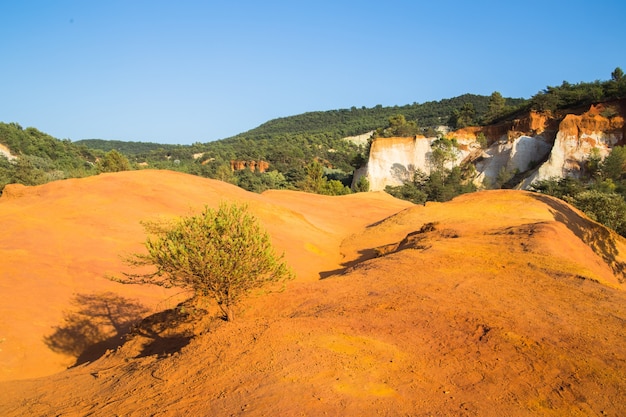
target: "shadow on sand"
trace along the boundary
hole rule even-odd
[[[570,206],[566,203],[555,198],[537,193],[531,193],[532,197],[549,206],[553,215],[555,220],[562,223],[597,254],[612,270],[617,277],[620,283],[626,282],[626,263],[618,261],[619,252],[616,241],[618,238],[616,233],[611,231],[607,228],[589,219],[582,216]]]
[[[357,259],[343,263],[341,268],[329,271],[323,271],[319,273],[320,277],[320,280],[326,279],[336,275],[341,275],[345,273],[350,270],[354,266],[363,262],[374,258],[378,256],[376,250],[372,248],[373,249],[366,249],[359,251],[359,256]]]
[[[176,308],[154,314],[144,319],[148,311],[146,307],[134,300],[109,292],[85,294],[77,294],[72,301],[73,308],[66,313],[63,324],[56,327],[53,333],[44,337],[44,342],[52,351],[75,357],[74,367],[100,358],[109,350],[115,349],[125,343],[129,335],[142,338],[142,348],[136,357],[157,355],[161,357],[177,352],[189,343],[194,335],[188,331],[177,332],[175,328],[193,320],[188,314],[183,314]]]
[[[148,311],[143,305],[133,300],[125,298],[111,292],[88,294],[77,294],[71,302],[73,308],[66,312],[63,324],[57,326],[54,332],[44,338],[45,344],[55,352],[76,357],[75,366],[98,359],[109,349],[113,349],[121,345],[124,341],[124,337],[133,325],[137,323]]]

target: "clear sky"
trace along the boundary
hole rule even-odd
[[[626,0],[570,1],[560,0],[490,1],[410,0],[257,1],[61,0],[5,0],[0,3],[0,121],[32,126],[61,139],[75,140],[92,138],[186,144],[216,140],[249,130],[271,119],[313,111],[366,106],[420,103],[471,93],[488,95],[497,90],[507,97],[530,97],[547,86],[607,79],[617,66],[626,70]]]

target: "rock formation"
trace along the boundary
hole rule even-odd
[[[257,171],[262,173],[266,172],[269,168],[269,163],[261,160],[257,161],[249,160],[250,161],[236,160],[231,160],[230,163],[232,171],[240,171],[246,169],[248,169],[253,172]]]
[[[431,143],[437,138],[427,138],[420,136],[406,138],[398,137],[373,139],[366,171],[371,191],[379,191],[384,189],[387,185],[396,186],[410,180],[415,172],[420,171],[430,174],[432,169],[430,161]],[[454,164],[458,165],[479,147],[475,139],[471,140],[459,139],[459,150]]]
[[[596,105],[581,114],[559,114],[555,115],[533,112],[522,118],[489,126],[466,128],[449,133],[446,137],[456,139],[459,145],[455,165],[470,161],[476,168],[475,184],[480,187],[493,185],[500,172],[504,170],[509,173],[526,173],[525,178],[517,187],[527,190],[534,181],[556,177],[572,176],[579,177],[584,174],[585,163],[593,149],[602,157],[606,157],[614,146],[624,144],[625,131],[624,116],[626,106],[623,101]],[[413,137],[409,138],[378,138],[373,140],[367,165],[355,173],[355,181],[364,175],[368,178],[372,192],[382,190],[388,185],[396,186],[408,181],[418,169],[427,174],[431,172],[430,156],[431,150],[430,144],[437,138]],[[480,134],[484,135],[489,146],[483,150],[476,139]],[[611,108],[613,115],[609,117],[602,115],[607,108]]]
[[[614,146],[624,143],[624,119],[620,116],[616,116],[609,119],[598,114],[598,108],[592,107],[589,111],[581,115],[567,114],[560,123],[558,132],[548,160],[523,182],[522,188],[528,188],[533,181],[566,176],[580,177],[585,171],[585,163],[593,149],[597,149],[602,158],[606,157]]]

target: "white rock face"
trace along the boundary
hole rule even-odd
[[[430,167],[427,156],[430,152],[430,147],[431,139],[425,138],[378,138],[373,141],[367,166],[367,177],[369,181],[371,191],[379,191],[384,189],[387,185],[398,186],[411,179],[412,173],[419,169],[430,174]]]
[[[601,158],[605,158],[610,152],[612,147],[616,145],[622,138],[621,133],[596,131],[587,133],[578,132],[574,133],[565,131],[558,131],[556,138],[548,160],[540,166],[538,170],[527,178],[520,187],[523,189],[528,189],[534,181],[538,181],[553,178],[562,178],[568,176],[579,178],[584,172],[586,163],[593,148],[597,149]]]
[[[526,134],[514,127],[482,153],[475,137],[479,129],[470,134],[460,134],[457,140],[459,147],[457,158],[448,168],[458,165],[469,158],[474,161],[476,172],[474,182],[478,187],[495,184],[497,176],[503,168],[509,173],[534,170],[518,188],[528,189],[534,181],[568,176],[579,177],[584,173],[585,163],[593,149],[597,149],[600,157],[605,158],[614,146],[623,142],[624,122],[622,116],[609,120],[592,111],[579,115],[570,114],[561,120],[557,133],[545,131],[545,116],[534,115],[529,125],[522,128]],[[366,175],[372,191],[384,190],[387,185],[398,186],[412,179],[413,174],[418,170],[430,175],[432,168],[430,163],[431,143],[437,138],[377,138],[372,144],[367,166],[355,173],[355,182],[362,175]],[[545,160],[543,164],[535,169],[536,165]]]
[[[11,161],[17,158],[17,157],[11,154],[9,149],[5,146],[1,144],[0,145],[0,155],[2,155],[8,159],[10,161]]]
[[[407,138],[399,138],[378,138],[373,141],[365,173],[355,173],[355,182],[362,175],[366,175],[369,182],[371,191],[382,191],[387,185],[394,186],[399,186],[412,179],[414,173],[419,170],[429,175],[432,169],[430,161],[431,149],[431,143],[438,138],[411,137]],[[470,154],[472,148],[471,144],[460,141],[463,146],[458,152],[456,160],[449,167],[457,165]],[[470,142],[475,145],[475,140]]]
[[[478,187],[486,183],[490,184],[494,183],[499,173],[503,168],[508,172],[512,173],[516,171],[522,172],[533,167],[537,163],[546,157],[552,148],[550,141],[542,135],[532,136],[522,136],[512,141],[501,141],[488,148],[483,154],[481,160],[476,163],[476,169],[478,174],[474,181]]]

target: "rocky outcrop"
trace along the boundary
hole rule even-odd
[[[524,172],[537,166],[538,162],[546,158],[552,148],[552,144],[550,140],[542,135],[534,136],[528,136],[524,135],[512,140],[500,141],[489,147],[475,163],[477,174],[474,180],[475,184],[480,187],[482,185],[489,186],[494,185],[498,176],[503,170],[511,174],[519,172]]]
[[[381,138],[374,139],[371,146],[369,159],[366,168],[362,174],[367,176],[371,191],[382,191],[387,185],[396,186],[412,179],[414,172],[421,171],[429,175],[432,169],[430,160],[431,150],[431,143],[437,138],[428,138],[421,136],[414,137],[403,137]],[[460,145],[455,161],[449,165],[458,165],[472,153],[478,145],[475,138],[470,140],[462,139],[458,140]],[[360,177],[357,172],[356,181]]]
[[[570,176],[579,177],[584,174],[585,162],[594,148],[602,158],[608,155],[613,147],[625,144],[624,102],[595,105],[580,114],[567,114],[554,116],[546,113],[531,112],[527,115],[518,119],[483,127],[470,127],[448,133],[447,137],[456,139],[459,146],[457,157],[453,164],[458,165],[465,162],[472,162],[476,168],[475,184],[480,187],[494,185],[498,176],[503,170],[510,174],[526,172],[526,178],[518,187],[526,189],[535,181],[548,178]],[[411,179],[414,172],[421,170],[427,174],[431,172],[431,143],[437,138],[413,137],[409,138],[378,138],[373,140],[367,165],[355,173],[355,182],[363,175],[367,177],[372,191],[383,190],[387,185],[398,186]],[[483,150],[476,139],[482,134],[487,140],[487,147]]]
[[[555,177],[559,178],[568,176],[579,177],[585,173],[585,163],[594,148],[601,158],[607,157],[613,147],[624,142],[624,119],[620,116],[615,116],[610,119],[599,114],[592,108],[589,112],[579,115],[570,114],[565,116],[560,123],[558,132],[548,160],[523,182],[521,188],[528,188],[534,181],[547,179]]]
[[[4,156],[5,157],[10,161],[16,159],[17,157],[11,154],[9,148],[2,144],[0,144],[0,155]]]
[[[231,160],[230,163],[231,169],[233,172],[248,169],[253,172],[257,171],[262,173],[266,172],[269,168],[269,163],[261,160],[257,161],[249,160],[251,161],[237,160]]]

